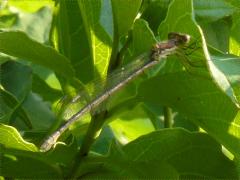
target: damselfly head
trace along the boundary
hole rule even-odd
[[[179,33],[174,32],[170,32],[168,35],[168,40],[172,40],[174,41],[176,46],[184,45],[190,42],[190,37],[191,39],[190,35]]]

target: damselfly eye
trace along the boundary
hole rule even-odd
[[[182,35],[181,39],[182,43],[187,44],[185,43],[189,43],[191,38],[190,35],[184,34],[186,35]]]

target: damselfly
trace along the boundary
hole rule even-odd
[[[61,134],[68,129],[69,126],[75,122],[85,114],[93,109],[97,107],[110,97],[112,95],[134,79],[145,72],[147,70],[159,63],[163,59],[167,56],[175,53],[177,49],[181,48],[188,44],[190,40],[190,36],[185,34],[175,33],[168,33],[168,40],[163,42],[156,43],[153,47],[148,55],[143,56],[137,60],[140,65],[136,66],[133,70],[126,72],[123,70],[126,68],[122,68],[120,72],[127,75],[122,76],[121,79],[112,84],[106,88],[102,92],[90,99],[90,101],[83,107],[79,111],[69,118],[67,122],[45,140],[41,146],[40,151],[48,151],[56,142]],[[75,100],[80,97],[76,95]],[[117,76],[120,74],[116,72]]]

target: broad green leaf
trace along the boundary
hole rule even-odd
[[[99,136],[94,143],[91,149],[93,149],[91,150],[97,153],[103,154],[103,155],[108,153],[109,145],[110,147],[111,142],[115,139],[114,134],[112,130],[109,126],[104,126]]]
[[[16,149],[1,147],[0,149],[1,157],[3,157],[2,162],[4,165],[1,170],[0,174],[8,177],[29,178],[33,179],[38,178],[50,179],[54,178],[58,179],[64,175],[62,174],[69,171],[69,166],[71,165],[72,161],[76,154],[78,149],[75,142],[68,146],[61,144],[57,144],[55,149],[48,153],[33,152],[20,150]],[[59,165],[63,166],[63,169],[60,169]],[[62,170],[64,169],[64,172]]]
[[[9,124],[9,120],[13,112],[12,108],[14,108],[18,103],[16,99],[10,94],[3,90],[1,86],[0,90],[1,94],[0,99],[1,108],[0,113],[0,122],[3,123]]]
[[[208,178],[212,179],[225,178],[238,178],[237,169],[233,162],[223,155],[220,145],[208,135],[203,133],[191,133],[182,129],[168,129],[164,130],[158,131],[140,137],[134,141],[122,147],[115,145],[111,147],[108,157],[100,159],[97,165],[96,161],[92,161],[92,168],[100,165],[102,166],[92,172],[89,167],[89,172],[83,177],[87,178],[105,177],[118,178],[148,178],[162,179],[171,178],[188,178],[192,179],[197,178]],[[86,166],[90,164],[91,160],[85,162]],[[208,164],[206,167],[206,161]]]
[[[164,112],[163,107],[157,106],[155,106],[151,104],[144,104],[142,105],[143,109],[147,115],[152,124],[154,128],[154,130],[156,130],[164,128]]]
[[[60,91],[56,89],[51,87],[37,75],[35,74],[33,74],[33,80],[32,78],[33,83],[32,84],[32,88],[33,92],[37,93],[46,101],[48,101],[53,102],[57,100],[61,97],[62,97],[62,95],[61,91]],[[52,84],[55,82],[50,83]]]
[[[85,30],[87,33],[88,41],[90,45],[91,56],[93,63],[95,67],[94,72],[94,76],[103,78],[107,76],[106,75],[108,70],[109,61],[111,54],[112,47],[112,42],[108,33],[104,28],[101,21],[101,17],[104,12],[102,4],[104,2],[97,0],[90,1],[86,0],[78,0],[79,5],[84,25]]]
[[[110,72],[116,68],[120,63],[121,65],[121,58],[119,61],[119,56],[120,54],[119,49],[121,48],[120,44],[120,40],[125,41],[123,40],[127,41],[125,42],[130,41],[131,37],[130,30],[136,17],[141,4],[142,0],[125,1],[117,0],[111,0],[112,10],[114,29],[114,33],[111,58],[110,66],[108,70]],[[126,48],[123,45],[122,50]],[[128,32],[128,37],[127,35]]]
[[[229,39],[231,24],[229,17],[228,19],[220,19],[220,20],[208,23],[201,22],[200,25],[203,31],[204,35],[206,39],[207,44],[212,46],[225,53],[229,52]]]
[[[135,56],[144,53],[149,53],[154,43],[155,45],[156,41],[156,40],[153,33],[148,25],[148,24],[145,20],[139,19],[137,19],[134,24],[133,29],[133,48]]]
[[[231,29],[229,49],[230,53],[234,54],[235,55],[240,56],[240,37],[239,33],[240,25],[240,13],[238,12],[233,15],[233,23]]]
[[[46,68],[42,66],[35,64],[31,64],[31,68],[33,72],[33,80],[32,89],[37,89],[34,87],[35,83],[34,85],[36,78],[35,80],[35,76],[38,76],[40,82],[41,80],[45,85],[42,86],[48,86],[48,87],[58,91],[62,90],[62,88],[59,81],[61,81],[58,79],[60,79],[53,71]],[[45,93],[44,90],[44,89],[39,88],[37,91],[41,95],[43,94],[41,93]],[[51,94],[54,96],[56,95]],[[43,90],[43,92],[41,91]]]
[[[71,165],[72,161],[75,157],[79,149],[78,148],[77,143],[78,142],[74,141],[69,144],[70,145],[66,145],[62,143],[60,143],[56,144],[55,148],[50,152],[49,153],[41,154],[43,159],[49,164],[60,164],[65,166],[66,168],[66,169]]]
[[[1,65],[1,84],[4,89],[10,92],[21,102],[23,101],[26,96],[30,91],[31,90],[32,76],[31,70],[28,66],[20,64],[20,63],[12,61],[9,61]]]
[[[193,7],[192,0],[189,0],[183,1],[174,0],[170,3],[167,15],[165,19],[158,28],[158,34],[159,32],[161,38],[166,39],[169,32],[177,32],[186,33],[196,38],[198,35],[199,37],[199,31],[196,23],[193,19]],[[185,25],[182,24],[185,23]]]
[[[11,58],[11,57],[6,55],[2,53],[0,53],[0,65],[1,65],[7,62],[8,61],[14,60]]]
[[[45,7],[41,8],[37,11],[33,13],[27,13],[23,12],[20,10],[16,11],[16,9],[12,15],[10,10],[9,14],[16,17],[14,22],[13,22],[11,26],[11,30],[18,30],[26,32],[28,36],[29,36],[35,40],[42,43],[50,41],[49,40],[49,32],[52,19],[52,10],[48,7]],[[46,86],[50,86],[53,87],[55,82],[48,80],[51,79],[49,78],[54,76],[54,72],[42,67],[32,63],[31,67],[34,73],[38,74],[38,76],[42,79],[38,79]],[[41,88],[39,88],[37,92],[42,95],[41,91]]]
[[[114,121],[110,123],[110,125],[113,130],[116,137],[121,143],[125,144],[135,139],[144,134],[146,134],[151,132],[155,129],[154,128],[146,113],[144,112],[142,107],[139,105],[134,108],[130,109],[125,108],[127,109],[124,112],[116,114],[119,116],[113,116],[114,120]]]
[[[27,12],[36,12],[36,11],[44,6],[48,6],[52,7],[54,3],[55,2],[51,0],[37,1],[39,0],[25,1],[20,1],[12,0],[8,0],[9,6],[12,6],[19,9],[23,10]],[[6,0],[2,0],[4,1]]]
[[[238,105],[240,102],[240,87],[239,83],[240,79],[240,58],[236,56],[228,54],[224,54],[220,52],[213,49],[211,49],[210,54],[211,52],[211,57],[212,61],[217,68],[224,74],[231,85],[231,88],[238,102]]]
[[[12,149],[2,147],[0,148],[1,158],[1,166],[2,164],[0,175],[10,178],[31,179],[60,179],[61,177],[61,173],[60,168],[53,163],[49,163],[44,156],[40,153],[27,151]]]
[[[43,7],[36,12],[34,13],[25,13],[20,11],[16,12],[17,19],[16,20],[11,28],[11,30],[17,30],[25,32],[29,37],[41,43],[45,43],[48,42],[50,26],[51,26],[52,16],[52,10],[48,7]]]
[[[93,64],[90,59],[90,52],[89,48],[90,48],[86,32],[84,28],[83,22],[80,11],[77,1],[69,1],[61,0],[55,7],[55,11],[53,23],[52,28],[54,29],[52,33],[51,38],[56,49],[57,49],[63,54],[68,57],[76,73],[76,77],[85,83],[93,79]]]
[[[22,107],[20,102],[9,92],[2,89],[0,89],[0,93],[1,95],[0,100],[1,108],[0,115],[0,119],[1,123],[9,124],[13,124],[16,119],[16,117],[19,117],[24,123],[27,127],[31,129],[32,128],[32,124],[30,119],[26,112]]]
[[[179,112],[191,119],[194,123],[202,128],[220,142],[227,148],[235,155],[240,156],[238,149],[240,148],[239,137],[240,139],[239,118],[237,115],[238,111],[237,107],[225,93],[218,88],[211,80],[207,80],[199,77],[190,75],[185,72],[178,72],[155,77],[148,81],[142,83],[139,89],[139,96],[144,102],[148,102],[157,105],[165,105],[176,108]]]
[[[20,150],[31,151],[35,152],[38,151],[36,146],[35,145],[24,140],[19,133],[14,127],[5,125],[4,124],[0,124],[0,134],[1,138],[0,140],[0,144],[7,148],[19,149]]]
[[[55,119],[55,116],[51,110],[50,104],[47,102],[42,100],[42,98],[38,96],[39,95],[33,93],[29,93],[22,105],[22,106],[27,113],[33,125],[33,130],[35,131],[44,130],[48,129]],[[17,123],[17,124],[20,128],[21,126],[22,125]]]
[[[213,0],[209,1],[203,0],[194,0],[194,7],[197,18],[198,19],[201,21],[215,21],[225,17],[228,16],[232,15],[237,9],[229,3],[224,0]]]
[[[236,0],[226,0],[227,2],[231,4],[237,8],[240,7],[240,1]]]
[[[167,12],[169,4],[172,1],[170,0],[157,0],[155,1],[148,1],[150,2],[144,1],[144,2],[148,3],[147,7],[144,10],[141,16],[141,18],[145,19],[149,24],[154,33],[157,33],[158,27],[163,20],[165,19]]]
[[[121,0],[111,0],[112,5],[112,9],[114,22],[114,36],[115,36],[119,37],[116,39],[118,39],[122,36],[126,35],[129,30],[132,27],[134,19],[136,18],[137,14],[141,4],[142,0],[123,1]]]
[[[11,110],[7,111],[5,111],[3,115],[5,117],[1,117],[1,121],[3,122],[3,118],[7,124],[13,124],[17,119],[15,118],[19,117],[21,121],[23,121],[25,125],[29,128],[33,128],[30,120],[24,109],[22,107],[22,103],[27,95],[30,91],[31,90],[32,76],[30,68],[26,66],[16,62],[12,61],[9,61],[1,65],[1,85],[2,90],[0,90],[2,93],[3,106],[7,106],[11,108]]]
[[[212,58],[208,52],[209,51],[205,51],[206,58],[208,63],[208,67],[210,71],[215,83],[219,86],[219,88],[227,94],[231,99],[234,103],[237,103],[236,94],[234,94],[233,87],[231,87],[231,81],[229,81],[227,75],[226,75],[221,71],[222,69],[216,65]]]
[[[173,127],[181,127],[189,131],[199,131],[199,127],[195,124],[194,124],[192,120],[182,114],[178,112],[176,115],[174,113],[174,120]]]
[[[17,16],[16,14],[9,14],[11,13],[4,15],[0,15],[0,28],[8,28],[12,26],[16,20]]]
[[[67,78],[72,78],[74,75],[73,69],[69,63],[68,59],[63,56],[50,47],[39,43],[29,38],[25,33],[16,31],[9,31],[7,32],[0,32],[0,52],[13,56],[27,60],[33,63],[35,63],[41,65],[54,71]]]

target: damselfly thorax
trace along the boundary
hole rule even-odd
[[[168,34],[168,40],[163,42],[156,43],[153,47],[151,51],[151,58],[155,60],[157,60],[165,57],[169,55],[174,53],[174,52],[179,46],[183,46],[189,43],[190,41],[190,37],[189,35],[178,33],[172,32]]]

